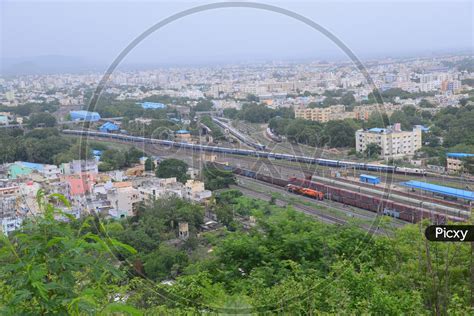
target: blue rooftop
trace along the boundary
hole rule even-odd
[[[469,200],[474,200],[474,192],[470,191],[464,190],[448,187],[432,184],[424,182],[416,181],[411,180],[407,182],[400,184],[411,188],[420,189],[426,191],[440,194],[464,199]]]
[[[369,131],[373,132],[382,133],[380,132],[384,132],[387,130],[384,128],[372,128],[370,129],[369,130]]]
[[[361,178],[365,178],[369,179],[378,180],[379,178],[375,176],[363,174],[360,175]]]
[[[190,132],[186,130],[182,129],[184,130],[180,130],[176,131],[176,134],[189,134]]]
[[[116,124],[109,122],[107,122],[100,126],[99,130],[104,131],[118,131],[119,129],[119,128]]]
[[[21,165],[24,167],[32,169],[39,171],[43,170],[43,164],[34,163],[28,162],[20,162],[20,166]]]
[[[474,157],[474,154],[464,153],[447,153],[447,157],[452,158],[461,158]]]
[[[78,110],[80,111],[70,111],[71,120],[76,120],[93,121],[97,121],[101,119],[99,113],[95,112],[91,112],[83,110]]]
[[[145,102],[141,103],[137,103],[141,105],[143,109],[165,109],[167,106],[165,104],[156,102]]]
[[[92,151],[94,156],[101,156],[102,155],[102,151],[100,150],[94,150]]]

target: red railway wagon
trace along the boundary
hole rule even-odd
[[[463,219],[458,217],[430,211],[419,208],[398,203],[393,201],[380,198],[338,188],[320,183],[318,183],[304,179],[294,178],[290,178],[288,182],[317,190],[326,194],[326,198],[349,205],[401,219],[409,222],[416,223],[423,219],[428,219],[432,222],[437,223],[444,223],[448,220],[455,221],[463,221]]]
[[[439,212],[434,212],[417,207],[405,205],[400,203],[343,189],[321,183],[317,183],[306,179],[301,179],[293,177],[288,180],[281,179],[256,173],[245,169],[235,168],[232,172],[248,177],[255,178],[261,181],[273,184],[278,186],[285,187],[289,184],[292,184],[312,189],[323,193],[326,198],[335,201],[342,203],[400,219],[406,221],[414,223],[418,222],[423,219],[428,219],[434,223],[446,223],[447,220],[459,222],[465,221],[465,219],[457,216],[444,214]]]
[[[446,200],[419,194],[411,193],[398,190],[391,190],[392,194],[395,194],[408,197],[417,198],[422,198],[424,202],[425,201],[428,201],[440,204],[447,206],[456,208],[457,207],[465,207],[466,205],[462,203],[458,202],[448,201]],[[350,180],[346,179],[339,179],[344,182],[356,185],[360,187],[365,187],[373,189],[373,185],[368,184]]]

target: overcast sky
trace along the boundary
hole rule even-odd
[[[46,55],[57,55],[79,57],[89,62],[110,63],[128,43],[150,26],[169,15],[205,2],[175,1],[59,1],[53,2],[37,1],[1,1],[1,58],[27,58]],[[275,13],[252,9],[232,9],[215,10],[186,17],[169,25],[150,36],[126,57],[125,63],[179,63],[188,64],[197,63],[246,61],[263,59],[346,58],[332,42],[300,22]],[[425,1],[413,2],[392,0],[388,1],[297,2],[265,1],[294,11],[312,19],[328,29],[344,42],[361,58],[383,56],[413,55],[447,51],[473,50],[473,12],[472,1]]]

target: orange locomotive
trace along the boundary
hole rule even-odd
[[[323,200],[325,195],[321,192],[313,189],[306,188],[299,186],[291,184],[286,185],[288,191],[291,192],[319,200]]]

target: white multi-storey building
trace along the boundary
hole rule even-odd
[[[413,156],[416,150],[420,149],[422,145],[422,132],[420,128],[415,128],[411,131],[402,131],[399,122],[392,127],[384,128],[374,128],[367,130],[358,130],[355,135],[356,139],[356,148],[357,152],[364,152],[369,144],[377,144],[381,149],[381,157],[386,159],[393,158],[400,158]]]

